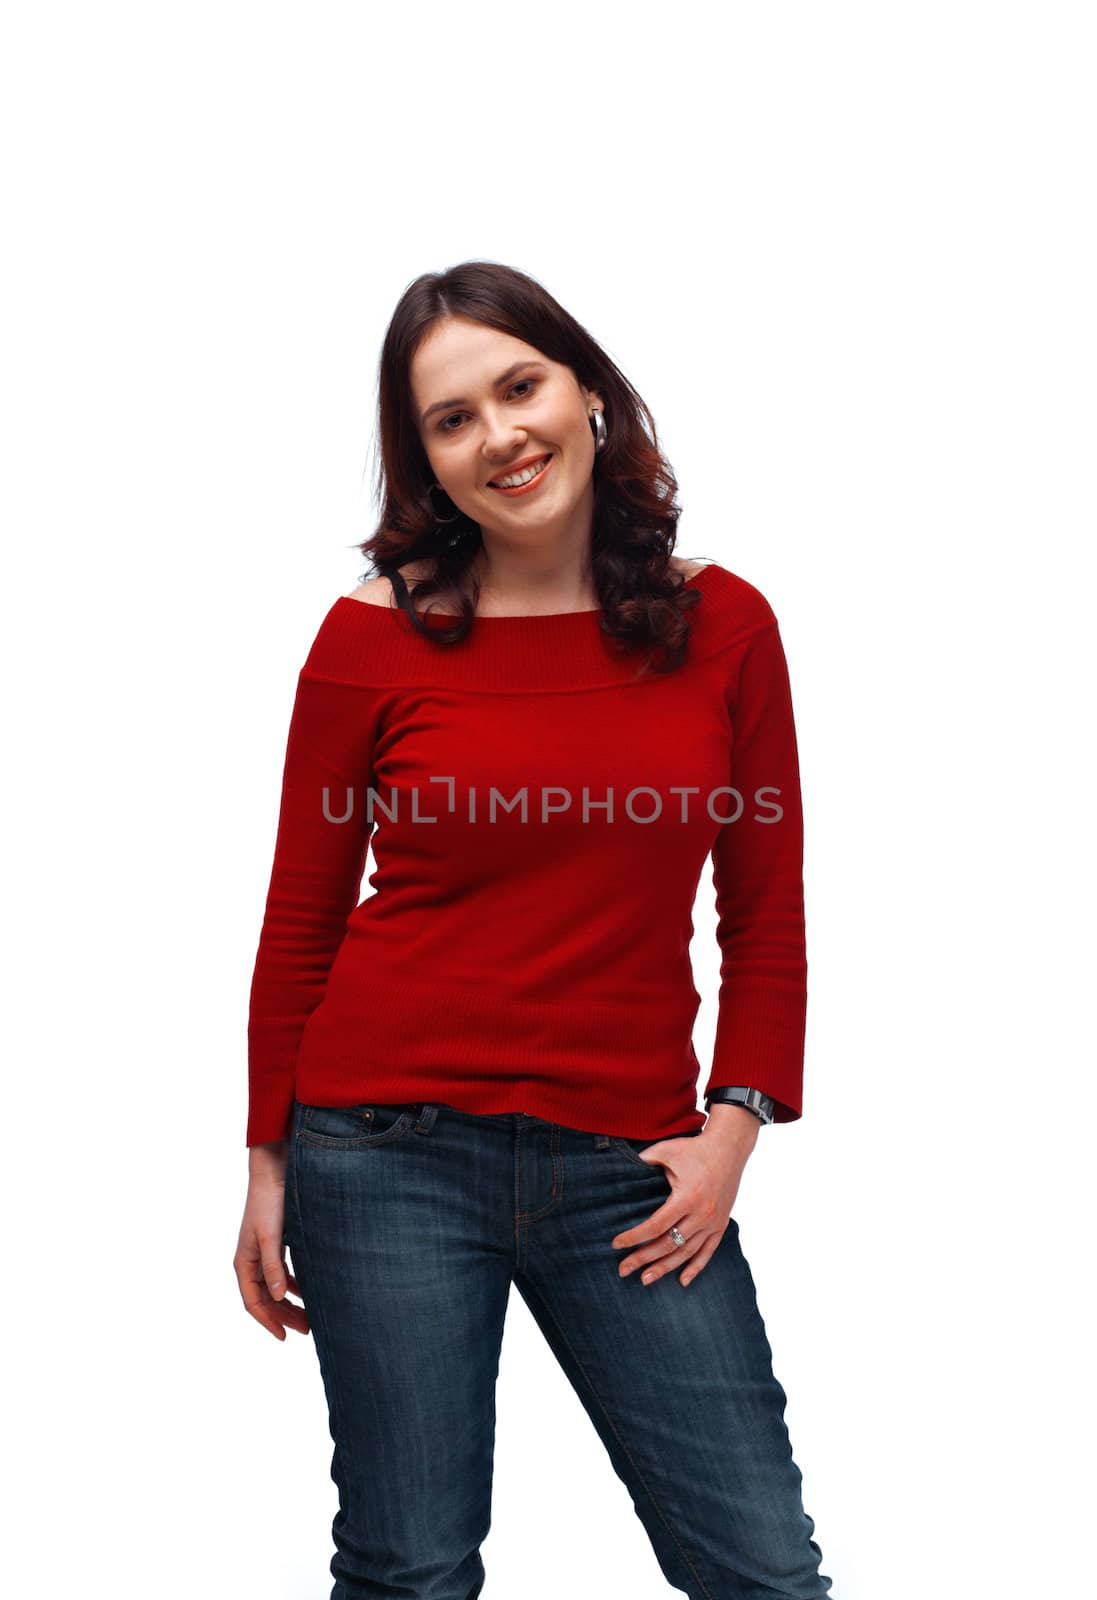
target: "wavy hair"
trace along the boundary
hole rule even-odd
[[[387,328],[379,361],[377,431],[380,449],[375,492],[382,511],[376,531],[356,548],[373,563],[374,574],[390,577],[398,603],[419,631],[441,647],[465,639],[474,625],[479,586],[473,566],[482,545],[481,525],[450,503],[439,511],[434,501],[434,476],[418,431],[410,379],[412,358],[431,326],[447,316],[461,316],[523,340],[552,361],[569,367],[581,384],[602,394],[608,437],[604,449],[594,457],[591,562],[602,631],[619,640],[621,648],[652,647],[641,671],[670,672],[687,659],[689,627],[685,614],[702,598],[670,565],[679,514],[676,479],[659,446],[654,420],[643,399],[589,333],[533,278],[513,268],[489,261],[471,261],[415,279],[403,293]],[[425,623],[414,602],[435,597],[457,616],[451,628]],[[412,563],[427,563],[427,576],[415,584],[413,599],[398,569]]]

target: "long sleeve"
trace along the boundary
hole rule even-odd
[[[369,689],[313,676],[307,662],[299,677],[286,748],[274,857],[250,993],[248,1032],[249,1104],[247,1146],[285,1139],[290,1134],[297,1054],[308,1017],[322,1001],[330,970],[346,931],[347,919],[358,903],[372,823],[368,821],[367,794],[377,719],[375,697]]]
[[[730,784],[736,792],[726,798],[726,815],[734,815],[742,796],[742,814],[722,826],[711,853],[721,956],[719,1000],[713,1060],[704,1093],[721,1084],[750,1084],[773,1098],[775,1122],[795,1121],[802,1113],[802,1087],[806,1022],[807,974],[803,881],[803,824],[798,756],[788,671],[777,622],[772,618],[749,639],[727,699],[732,735]]]

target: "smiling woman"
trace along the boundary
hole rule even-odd
[[[422,334],[411,356],[408,375],[411,392],[424,417],[439,416],[438,426],[421,429],[421,441],[439,488],[481,532],[480,577],[490,568],[497,579],[560,560],[582,575],[584,552],[590,547],[594,507],[594,440],[591,423],[605,402],[598,390],[583,383],[568,364],[550,359],[513,334],[460,315],[441,316]],[[459,388],[465,399],[428,401],[431,394]],[[514,501],[514,513],[503,507]]]
[[[412,282],[392,315],[381,355],[378,409],[380,518],[375,533],[359,547],[382,575],[402,568],[415,584],[415,600],[405,606],[410,622],[439,649],[468,637],[477,614],[601,609],[605,632],[629,649],[646,648],[654,670],[671,670],[685,659],[689,611],[694,604],[671,561],[679,513],[674,473],[659,448],[654,419],[641,397],[588,332],[536,280],[500,264],[472,262]],[[425,626],[422,606],[454,619],[448,630]]]
[[[286,747],[275,850],[248,1011],[250,1188],[237,1263],[245,1304],[275,1336],[312,1329],[327,1395],[340,1503],[331,1568],[338,1594],[479,1595],[493,1470],[495,1384],[509,1292],[517,1287],[606,1444],[671,1586],[695,1600],[827,1595],[753,1282],[731,1209],[763,1119],[788,1123],[801,1115],[806,986],[799,775],[790,686],[776,616],[760,590],[714,561],[699,567],[675,557],[675,483],[644,404],[589,335],[530,278],[477,262],[411,284],[384,339],[380,401],[385,516],[366,546],[380,573],[330,607],[301,669]],[[700,999],[689,959],[694,893],[707,862],[715,889],[720,972],[715,1043],[704,1091],[733,1101],[701,1113],[693,1027]],[[371,844],[370,894],[358,899]]]

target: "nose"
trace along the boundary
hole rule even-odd
[[[521,442],[518,438],[518,434],[525,431],[512,421],[508,422],[502,415],[489,410],[487,416],[483,446],[484,459],[488,466],[496,466],[512,458]]]

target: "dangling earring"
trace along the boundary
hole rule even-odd
[[[590,415],[590,422],[595,441],[595,454],[600,453],[606,445],[608,433],[601,409],[595,409]]]
[[[437,489],[446,494],[440,484],[434,483],[428,487],[427,493],[430,500],[432,514],[439,525],[445,525],[457,521],[463,515],[458,508],[452,516],[444,517],[437,513],[432,496],[433,490]]]

